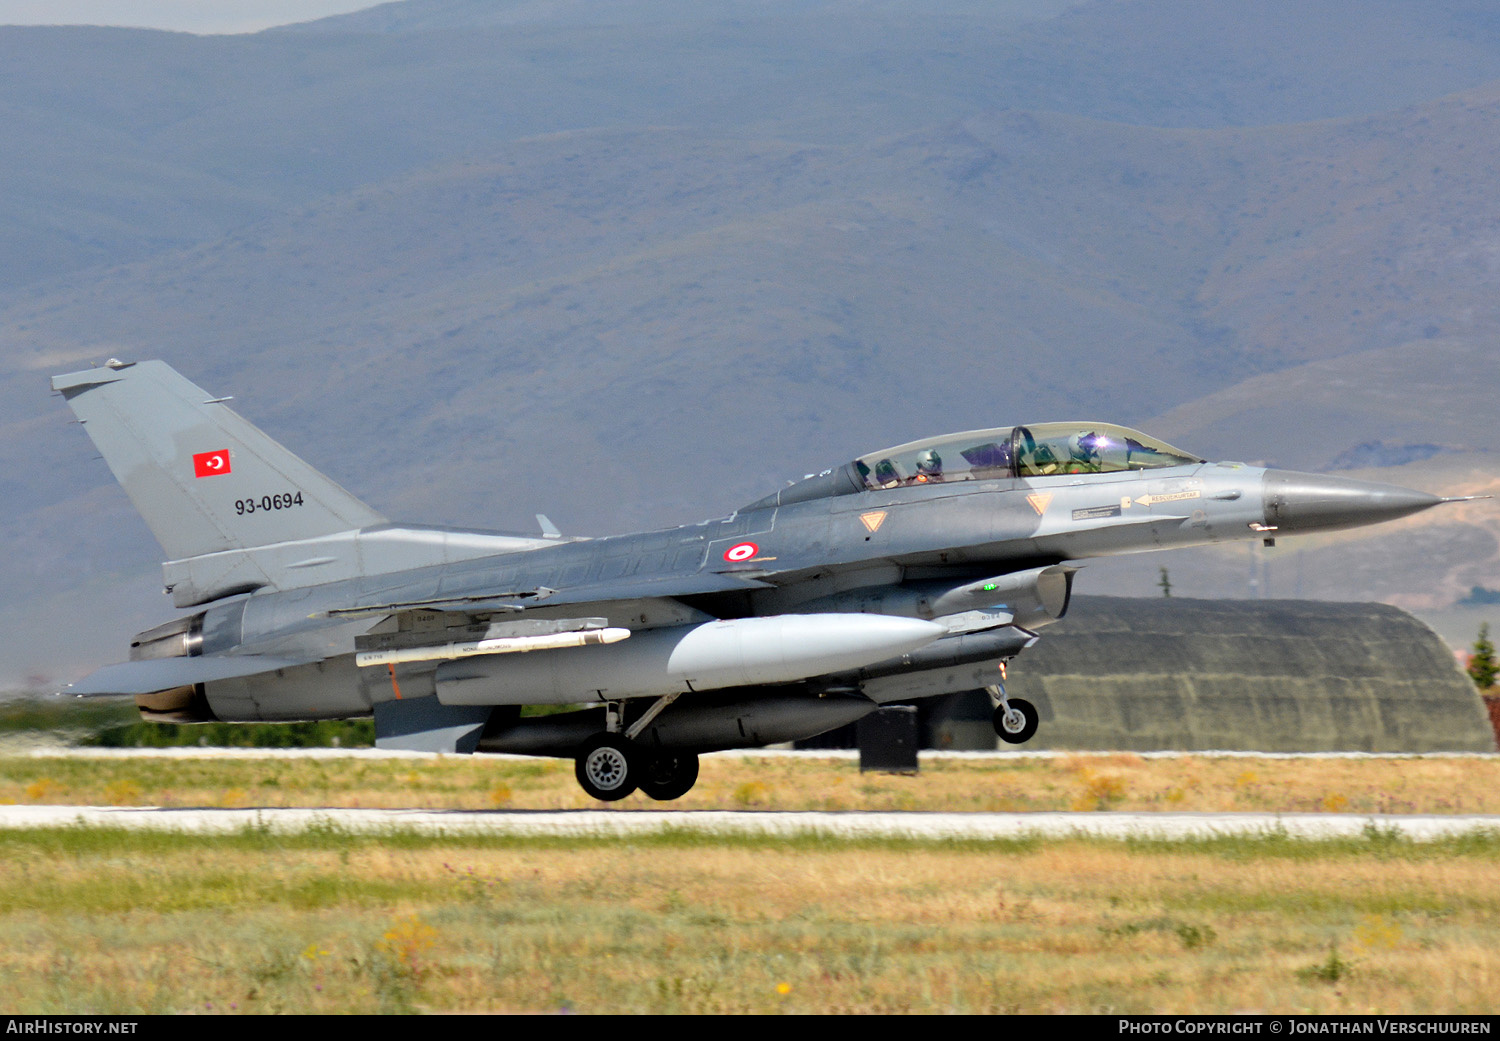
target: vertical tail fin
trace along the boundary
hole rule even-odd
[[[124,364],[113,361],[100,368],[52,378],[52,388],[61,392],[167,555],[171,560],[315,537],[384,523],[386,519],[161,361]]]

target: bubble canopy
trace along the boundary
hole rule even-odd
[[[871,490],[932,483],[1008,478],[1122,472],[1199,464],[1204,461],[1133,429],[1111,424],[1093,423],[1051,423],[965,432],[922,440],[860,457],[853,464],[866,489]]]
[[[867,454],[846,465],[812,475],[744,508],[757,509],[861,492],[940,483],[1138,471],[1200,464],[1204,461],[1138,431],[1109,423],[1063,422],[978,430],[930,438]]]

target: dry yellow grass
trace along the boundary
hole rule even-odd
[[[772,841],[676,836],[621,841],[259,834],[217,838],[79,831],[0,833],[0,1007],[21,1012],[631,1011],[636,1012],[1490,1012],[1500,969],[1500,841],[1490,837],[1420,846],[1373,834],[1357,842],[1303,843],[1277,838],[1130,845],[1103,841],[961,843]],[[708,757],[686,808],[993,810],[1059,809],[1500,812],[1500,759],[1262,760],[1081,755],[1054,759],[929,759],[918,776],[862,774],[850,759]],[[518,809],[596,806],[575,787],[570,762],[467,759],[205,759],[0,757],[0,799],[22,802],[200,805],[414,806]],[[637,795],[618,808],[661,808]]]
[[[345,1011],[668,1012],[1490,1012],[1500,963],[1500,844],[1421,847],[1372,841],[1321,846],[1271,841],[1136,847],[1106,842],[951,844],[764,842],[682,838],[580,842],[339,836],[191,838],[82,832],[0,834],[0,1005],[15,1012],[341,1012]]]
[[[1148,758],[1126,753],[1039,759],[928,759],[918,775],[861,774],[852,759],[704,756],[700,782],[687,797],[667,805],[638,794],[614,805],[618,808],[955,811],[1124,810],[1391,813],[1500,813],[1500,757],[1328,759]],[[209,759],[0,757],[0,802],[23,803],[194,806],[345,806],[488,809],[560,809],[598,806],[575,785],[571,761],[449,757],[438,759]]]

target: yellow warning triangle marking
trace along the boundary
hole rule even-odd
[[[869,532],[873,533],[877,531],[887,515],[886,511],[876,511],[860,515],[860,519]]]
[[[1032,493],[1027,496],[1027,500],[1039,516],[1043,514],[1053,497],[1053,493]]]

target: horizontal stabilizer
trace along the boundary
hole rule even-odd
[[[293,659],[250,655],[237,656],[211,656],[177,657],[125,662],[101,668],[60,693],[83,697],[149,694],[195,684],[253,675],[307,664],[320,659],[312,658]]]

